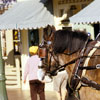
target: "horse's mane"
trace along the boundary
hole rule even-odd
[[[63,30],[59,30],[55,32],[54,35],[54,39],[53,44],[54,52],[57,53],[62,53],[66,50],[69,52],[67,53],[71,53],[74,52],[83,48],[84,44],[88,37],[88,34],[87,33],[82,31],[81,33],[81,31],[77,31]]]

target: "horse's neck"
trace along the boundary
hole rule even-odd
[[[63,55],[65,54],[59,55],[60,64],[63,65],[77,58],[79,54],[79,52],[78,52],[76,53],[75,53],[69,56],[70,55]],[[69,77],[71,76],[73,69],[75,65],[75,63],[74,63],[72,64],[71,64],[67,66],[66,67],[65,69],[67,70]]]

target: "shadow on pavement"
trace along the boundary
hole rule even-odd
[[[14,89],[7,89],[8,100],[30,100],[30,91],[28,90]],[[45,92],[46,98],[46,100],[57,100],[56,93],[53,91],[47,91]]]

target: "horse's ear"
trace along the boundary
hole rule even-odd
[[[52,26],[48,25],[44,30],[44,35],[43,36],[44,40],[51,40],[51,39],[53,35],[56,30],[54,26]]]
[[[44,31],[43,38],[45,40],[47,40],[48,36],[48,25],[45,29],[44,27]]]
[[[50,37],[52,34],[53,33],[56,31],[55,27],[53,26],[48,25],[47,28],[48,36]]]
[[[46,32],[44,32],[43,37],[44,40],[47,40],[48,36],[47,36]]]
[[[51,33],[49,35],[49,39],[52,40],[53,40],[54,34],[56,30],[54,26],[52,26],[51,29]]]

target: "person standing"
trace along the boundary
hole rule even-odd
[[[37,94],[39,94],[40,100],[45,100],[45,91],[44,93],[45,84],[42,82],[38,80],[38,75],[37,75],[39,63],[40,63],[40,57],[39,59],[37,52],[38,54],[38,46],[33,46],[29,48],[29,52],[31,56],[27,61],[26,64],[24,74],[24,83],[26,83],[26,79],[28,75],[30,88],[31,100],[37,100]]]

